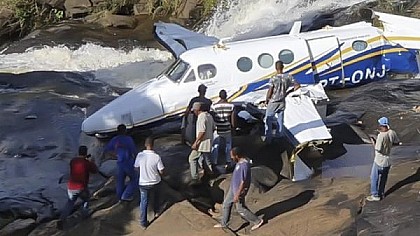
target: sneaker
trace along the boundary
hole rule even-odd
[[[215,228],[225,228],[227,227],[222,225],[222,224],[219,223],[213,226]]]
[[[261,218],[260,222],[251,227],[251,231],[258,229],[264,222],[263,218],[262,220]]]
[[[382,199],[379,197],[375,196],[371,195],[372,196],[368,196],[366,199],[366,200],[371,202],[375,201],[379,201]]]

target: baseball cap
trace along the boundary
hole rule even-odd
[[[387,117],[380,117],[382,118],[378,119],[378,122],[380,126],[389,126],[389,121]]]
[[[208,87],[203,84],[200,84],[198,88],[198,91],[206,91],[207,88]]]

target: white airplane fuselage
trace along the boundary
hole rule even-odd
[[[305,33],[296,33],[220,44],[191,49],[181,54],[177,61],[166,71],[159,76],[131,90],[89,116],[82,124],[82,131],[90,135],[113,132],[119,124],[126,124],[128,128],[154,125],[169,118],[178,117],[184,112],[190,99],[197,95],[197,89],[200,84],[204,84],[208,87],[206,97],[216,100],[220,90],[225,89],[228,93],[230,101],[242,101],[256,103],[264,100],[269,78],[275,74],[275,61],[282,60],[285,64],[285,71],[291,74],[302,84],[321,84],[326,88],[342,88],[360,85],[384,78],[388,72],[419,73],[419,63],[418,50],[420,46],[420,30],[415,29],[420,20],[387,14],[376,13],[381,21],[381,27],[374,27],[369,23],[361,22],[340,27],[328,28]]]

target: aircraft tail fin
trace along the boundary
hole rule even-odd
[[[296,35],[300,33],[301,31],[302,22],[300,21],[295,21],[289,33],[289,35]]]

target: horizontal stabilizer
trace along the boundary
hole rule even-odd
[[[218,38],[194,32],[176,24],[170,23],[159,22],[154,24],[155,29],[154,31],[156,39],[168,50],[177,58],[184,52],[190,49],[206,46],[216,45],[219,40]]]
[[[301,31],[302,22],[301,21],[298,21],[294,22],[294,23],[289,33],[289,35],[296,35],[300,33]]]

